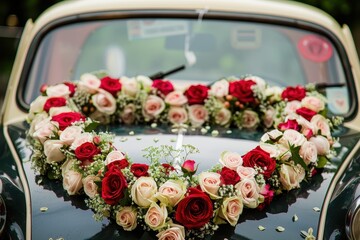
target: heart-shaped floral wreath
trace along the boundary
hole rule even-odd
[[[139,224],[145,229],[155,231],[159,239],[182,239],[201,238],[214,232],[220,224],[227,223],[235,227],[243,208],[262,208],[271,202],[274,195],[300,187],[300,183],[314,174],[316,168],[323,168],[334,152],[333,148],[335,140],[331,133],[342,122],[340,117],[326,118],[326,98],[315,90],[314,86],[281,88],[268,86],[262,78],[252,76],[222,79],[209,86],[200,84],[177,90],[169,80],[152,80],[143,76],[115,79],[105,75],[86,73],[76,82],[67,82],[53,86],[43,86],[39,97],[31,104],[28,120],[30,124],[28,136],[33,148],[32,165],[39,173],[53,179],[62,179],[64,188],[69,195],[87,194],[86,204],[95,212],[94,217],[99,220],[105,217],[113,218],[126,231],[134,230]],[[193,153],[197,148],[188,145],[179,150],[166,145],[146,148],[149,164],[133,163],[123,151],[117,150],[113,143],[113,134],[93,131],[98,122],[105,124],[163,124],[174,125],[177,129],[187,127],[205,129],[219,126],[223,128],[237,127],[247,130],[263,129],[265,133],[256,148],[242,156],[238,153],[225,151],[220,155],[220,163],[209,170],[196,175],[197,163],[183,155],[180,162],[175,160],[163,162],[170,155],[178,159],[182,152]]]

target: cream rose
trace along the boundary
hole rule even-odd
[[[202,105],[195,104],[188,107],[189,114],[189,118],[192,126],[195,127],[199,127],[205,123],[208,119],[208,112],[206,108]]]
[[[81,133],[80,135],[76,136],[76,137],[73,141],[73,142],[70,147],[70,148],[74,150],[78,147],[84,143],[89,142],[93,142],[93,135],[91,133],[87,133],[87,132],[85,133]]]
[[[74,111],[70,108],[66,106],[61,106],[63,107],[54,107],[50,108],[49,112],[49,116],[53,116],[57,115],[61,113],[68,112],[72,112]]]
[[[275,129],[273,130],[272,130],[266,133],[262,136],[260,140],[263,142],[266,142],[270,140],[275,140],[280,138],[283,134],[282,132],[276,129]]]
[[[226,108],[221,108],[220,110],[215,113],[215,123],[221,126],[225,126],[230,123],[231,117],[231,111]]]
[[[152,202],[156,201],[156,199],[155,195],[157,191],[157,187],[156,183],[152,177],[141,177],[136,180],[131,189],[131,195],[132,199],[135,203],[141,207],[148,207],[150,206]]]
[[[121,120],[126,124],[130,125],[131,124],[135,121],[136,117],[135,110],[136,112],[136,108],[134,104],[129,104],[125,106],[121,114],[120,115]]]
[[[260,189],[254,178],[245,178],[238,182],[235,186],[235,187],[239,192],[239,193],[242,197],[244,205],[249,208],[256,208],[260,202],[261,197],[263,197],[258,193],[260,193]]]
[[[153,82],[152,81],[149,77],[141,75],[140,75],[136,77],[136,80],[143,86],[141,87],[147,91],[149,91],[151,88]]]
[[[306,165],[309,165],[311,163],[315,163],[317,159],[317,150],[316,145],[312,142],[306,141],[301,147],[299,153],[302,158],[304,161]]]
[[[301,108],[301,102],[296,100],[288,102],[287,102],[286,106],[284,110],[284,112],[287,116],[288,115],[292,113],[295,113],[297,109]]]
[[[308,140],[311,142],[315,144],[317,151],[318,155],[327,155],[329,153],[330,149],[330,144],[328,140],[324,137],[320,135],[314,137],[312,137]]]
[[[168,114],[168,120],[173,124],[179,124],[186,123],[188,120],[188,116],[187,112],[184,107],[180,107],[172,106],[174,107],[170,107]]]
[[[125,207],[121,207],[116,213],[116,223],[120,226],[126,231],[130,231],[134,230],[137,226],[137,211],[134,207],[126,206]]]
[[[162,203],[168,206],[174,207],[175,206],[183,199],[187,189],[185,183],[181,181],[177,180],[169,180],[164,183],[164,184],[160,186],[157,195],[156,193],[156,198]]]
[[[88,175],[88,176],[82,179],[82,182],[85,194],[90,198],[94,198],[98,193],[98,185],[94,182],[99,182],[100,180],[101,179],[97,176],[93,175]]]
[[[96,93],[98,91],[101,84],[101,82],[96,76],[92,74],[87,73],[80,76],[80,80],[78,86],[79,88],[88,92],[92,94]]]
[[[219,160],[222,165],[228,168],[236,171],[239,166],[242,166],[243,162],[243,160],[240,154],[233,152],[226,151],[222,152],[220,156],[220,160]]]
[[[58,128],[58,123],[56,122],[51,122],[49,118],[47,118],[37,123],[34,129],[33,138],[40,141],[42,143],[43,143],[48,139],[53,136],[54,136],[54,132],[57,132]]]
[[[30,126],[30,128],[28,133],[31,137],[34,134],[35,130],[36,127],[38,123],[48,118],[49,117],[47,113],[46,112],[42,112],[40,113],[35,115],[32,120]]]
[[[257,113],[251,110],[244,110],[243,114],[242,112],[241,122],[241,126],[246,129],[255,129],[258,125],[260,122],[260,121],[259,117]]]
[[[229,197],[224,199],[221,205],[221,207],[218,213],[218,215],[215,221],[215,223],[221,224],[225,219],[231,226],[235,226],[237,224],[239,217],[241,214],[243,210],[243,205],[242,198],[238,196],[232,196],[234,197]]]
[[[302,106],[307,108],[313,111],[318,112],[322,110],[324,110],[325,106],[325,102],[319,98],[314,96],[306,96],[306,97],[302,99],[301,104]]]
[[[209,93],[210,94],[218,98],[222,98],[229,94],[229,82],[227,80],[223,79],[222,80],[215,82],[211,87]]]
[[[61,150],[62,147],[64,146],[62,141],[58,140],[49,140],[51,139],[44,141],[44,153],[46,157],[46,161],[49,163],[59,162],[65,159],[65,156]]]
[[[71,170],[69,170],[65,172],[63,176],[63,188],[67,191],[69,195],[73,195],[77,194],[82,187],[82,175],[78,172]]]
[[[185,240],[185,230],[183,226],[171,223],[169,228],[158,233],[156,236],[158,239],[159,240]]]
[[[217,199],[222,198],[218,195],[218,191],[220,187],[221,181],[221,175],[217,173],[213,172],[203,172],[199,174],[198,178],[199,184],[203,192],[205,192],[209,195],[211,199]]]
[[[47,101],[48,97],[44,96],[38,96],[30,105],[30,111],[29,109],[28,119],[31,121],[35,116],[35,115],[44,111],[43,109],[46,101]]]
[[[51,86],[47,87],[46,91],[46,95],[50,97],[63,97],[68,98],[71,93],[69,89],[69,87],[64,84],[58,84],[54,86]]]
[[[271,128],[273,126],[276,112],[274,108],[272,107],[270,107],[264,112],[263,121],[266,128]]]
[[[279,172],[280,176],[279,179],[283,189],[288,190],[288,191],[295,188],[299,188],[300,186],[300,182],[304,179],[305,175],[305,170],[299,165],[295,166],[291,166],[286,164],[282,164]]]
[[[140,90],[141,86],[138,81],[134,78],[131,78],[123,77],[121,78],[122,90],[121,88],[122,93],[126,95],[131,97],[135,97]]]
[[[314,116],[313,116],[310,122],[314,127],[314,134],[318,134],[320,131],[320,134],[325,136],[329,138],[331,138],[331,132],[328,120],[326,118],[319,114],[318,114]]]
[[[236,170],[241,179],[250,178],[248,179],[253,179],[257,173],[255,169],[250,167],[239,166]]]
[[[80,126],[70,126],[66,128],[61,132],[59,138],[65,145],[69,145],[69,146],[74,142],[75,138],[81,134],[83,130]]]
[[[98,93],[93,95],[92,98],[93,105],[97,108],[97,110],[104,114],[111,115],[116,112],[116,101],[114,97],[108,92],[104,90],[101,89],[100,88]]]
[[[187,103],[187,99],[185,95],[184,95],[182,91],[176,90],[177,91],[170,92],[170,93],[166,95],[165,100],[166,103],[172,106],[176,106],[180,107]]]
[[[269,87],[265,89],[265,96],[272,102],[277,101],[281,101],[281,94],[283,90],[280,87],[276,86],[272,86],[274,87]]]
[[[145,222],[151,229],[156,231],[157,230],[164,227],[165,225],[166,219],[168,215],[166,205],[162,204],[160,206],[154,202],[153,202],[148,209],[144,217],[144,220]]]
[[[148,96],[143,105],[143,113],[144,117],[150,120],[151,119],[153,119],[157,117],[163,112],[165,108],[165,104],[163,100],[159,97],[154,95],[149,95],[151,96]]]
[[[282,137],[279,141],[282,144],[287,147],[294,146],[300,146],[306,142],[306,139],[304,135],[295,130],[291,129],[286,129],[288,130],[285,130]]]
[[[121,151],[115,150],[111,152],[106,156],[105,163],[105,165],[107,165],[115,161],[124,159],[125,157],[125,156]]]

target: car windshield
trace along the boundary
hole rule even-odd
[[[166,72],[179,67],[182,69],[164,77],[179,83],[189,83],[200,82],[209,84],[224,77],[233,76],[256,75],[266,80],[269,84],[283,87],[288,86],[304,85],[310,83],[332,85],[324,89],[329,101],[329,110],[335,114],[347,114],[350,108],[349,90],[346,84],[346,77],[337,51],[329,39],[317,33],[286,26],[271,24],[238,21],[205,19],[192,19],[148,18],[144,19],[136,18],[127,19],[88,21],[59,27],[51,31],[42,39],[34,59],[24,93],[24,100],[28,104],[35,99],[42,84],[53,84],[71,80],[76,81],[83,73],[103,70],[113,77],[144,75],[150,77],[159,72]]]

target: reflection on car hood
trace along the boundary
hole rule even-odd
[[[31,168],[30,158],[31,150],[26,143],[25,131],[29,128],[25,121],[9,126],[9,134],[18,153],[22,160],[31,195],[32,219],[32,239],[62,238],[67,239],[110,239],[115,238],[138,239],[156,239],[155,235],[138,229],[132,232],[127,232],[120,229],[115,222],[105,219],[101,222],[97,222],[92,218],[93,212],[86,207],[83,196],[69,196],[63,188],[61,181],[52,181],[35,173]],[[262,211],[250,209],[245,209],[239,220],[239,224],[235,228],[228,225],[221,226],[212,239],[303,239],[300,235],[300,231],[307,230],[312,226],[316,235],[320,212],[315,209],[321,207],[329,185],[338,165],[344,160],[348,153],[347,149],[352,149],[360,137],[359,133],[344,129],[338,134],[342,134],[341,141],[340,156],[333,160],[333,165],[316,175],[308,182],[304,182],[300,188],[275,197],[271,205]],[[104,129],[115,134],[115,146],[120,150],[128,154],[133,162],[146,162],[142,149],[151,146],[170,145],[177,146],[183,137],[182,144],[190,144],[198,148],[200,153],[188,156],[199,164],[199,171],[203,171],[216,164],[222,151],[233,151],[244,154],[256,146],[263,133],[257,132],[244,132],[239,130],[215,129],[188,129],[184,135],[179,135],[171,128],[150,126],[134,127],[115,126]],[[275,231],[278,226],[285,228],[283,232]],[[41,207],[46,207],[48,211],[40,212]],[[259,231],[258,226],[266,227],[264,231]],[[294,214],[298,217],[298,221],[293,221]]]

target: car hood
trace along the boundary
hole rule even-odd
[[[69,196],[63,188],[61,181],[54,181],[39,175],[32,170],[30,159],[32,152],[26,141],[26,131],[28,127],[27,122],[20,122],[8,126],[8,132],[20,158],[23,162],[23,166],[30,192],[32,215],[32,239],[39,239],[61,238],[68,239],[109,239],[116,238],[139,239],[152,239],[156,236],[140,229],[130,232],[123,231],[112,221],[105,219],[99,223],[92,218],[94,212],[86,207],[83,196]],[[358,141],[360,137],[360,133],[343,127],[339,132],[341,146],[337,149],[339,153],[338,157],[332,160],[332,164],[317,174],[308,182],[304,181],[299,189],[296,189],[275,197],[271,205],[262,210],[245,209],[235,228],[228,225],[222,226],[211,239],[302,239],[300,232],[313,227],[315,236],[317,231],[321,208],[329,186],[338,167]],[[203,171],[216,164],[222,151],[233,151],[243,154],[256,147],[263,133],[257,132],[222,129],[188,129],[184,135],[178,135],[175,130],[167,127],[149,126],[133,127],[113,126],[103,129],[116,134],[115,146],[120,150],[128,154],[133,162],[146,162],[142,150],[149,146],[172,145],[176,147],[182,140],[182,144],[190,144],[198,148],[200,153],[188,156],[199,164],[199,171]],[[275,229],[280,226],[286,230],[281,232]],[[266,230],[260,231],[261,225]]]

